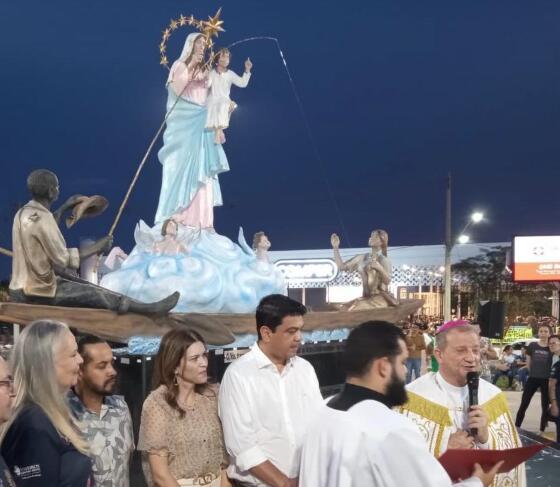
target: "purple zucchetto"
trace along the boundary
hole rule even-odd
[[[446,322],[437,329],[436,334],[447,331],[451,329],[456,328],[462,326],[467,326],[471,324],[468,320],[464,320],[460,319],[462,320],[454,320]]]

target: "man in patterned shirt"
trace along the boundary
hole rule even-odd
[[[78,341],[78,351],[83,358],[78,383],[69,394],[69,400],[73,413],[80,423],[84,436],[88,443],[93,460],[93,470],[96,487],[129,487],[129,465],[134,445],[131,415],[123,396],[112,395],[116,382],[116,371],[113,366],[113,353],[107,342],[92,336],[86,336]]]

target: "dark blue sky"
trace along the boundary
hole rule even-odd
[[[515,234],[558,234],[560,207],[558,195],[560,139],[560,4],[557,0],[530,2],[524,0],[418,1],[377,0],[373,2],[316,0],[296,1],[232,0],[222,2],[175,0],[20,0],[0,3],[0,113],[2,181],[0,196],[0,246],[11,246],[11,221],[17,205],[26,202],[25,178],[30,170],[46,166],[59,174],[63,199],[72,193],[103,194],[111,200],[111,207],[102,217],[78,224],[66,237],[73,245],[83,236],[99,236],[106,233],[140,159],[164,115],[166,73],[158,64],[157,46],[164,26],[182,13],[204,18],[222,5],[226,31],[217,41],[221,46],[252,35],[278,37],[302,101],[321,160],[315,154],[276,47],[272,42],[250,42],[234,48],[232,66],[239,73],[245,56],[252,57],[255,72],[248,89],[231,91],[240,108],[233,118],[225,148],[232,170],[221,178],[225,206],[216,210],[217,231],[234,238],[241,224],[249,235],[264,228],[276,249],[327,247],[331,231],[344,233],[335,209],[337,203],[347,233],[342,245],[364,246],[371,228],[382,227],[389,231],[392,245],[435,244],[443,239],[445,174],[450,170],[454,177],[454,218],[458,229],[471,209],[482,208],[490,221],[476,230],[477,240],[502,242]],[[161,168],[156,156],[158,143],[116,232],[116,243],[129,251],[135,222],[142,218],[150,224],[158,201]],[[174,34],[168,46],[172,59],[178,54],[188,30]],[[0,256],[1,275],[7,275],[9,260]]]

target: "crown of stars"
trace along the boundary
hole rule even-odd
[[[169,25],[162,31],[162,39],[159,45],[160,61],[160,65],[164,66],[169,69],[169,63],[167,55],[167,43],[174,31],[182,27],[188,26],[193,27],[201,32],[204,36],[207,48],[211,50],[210,55],[210,61],[214,58],[213,48],[214,44],[211,37],[217,37],[221,32],[225,32],[223,27],[224,21],[220,19],[221,13],[221,7],[214,16],[209,16],[207,21],[202,21],[198,20],[192,15],[187,17],[182,14],[176,19],[171,19]]]

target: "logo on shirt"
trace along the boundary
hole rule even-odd
[[[36,464],[23,467],[14,466],[14,475],[20,479],[24,480],[41,477],[42,476],[41,472],[41,468],[39,464]]]

